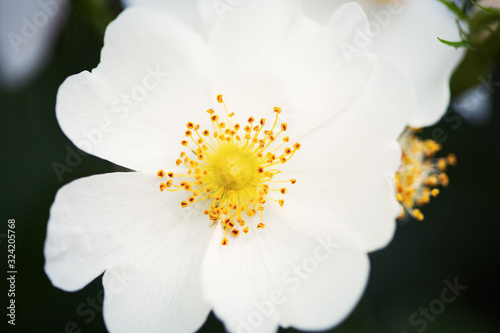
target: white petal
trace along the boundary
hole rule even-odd
[[[238,0],[227,1],[213,0],[198,0],[198,6],[204,23],[204,27],[210,30],[219,24],[224,25],[228,24],[225,20],[230,20],[232,25],[238,21],[243,24],[252,20],[256,15],[260,15],[263,19],[264,27],[259,24],[246,25],[246,34],[252,29],[261,32],[269,30],[267,25],[273,23],[267,18],[272,18],[278,22],[282,22],[283,18],[287,21],[290,13],[295,12],[301,7],[301,0],[275,0],[271,1],[259,0],[246,1]]]
[[[403,129],[415,104],[415,98],[409,85],[399,71],[387,60],[379,59],[377,68],[366,90],[366,94],[348,109],[299,140],[302,145],[301,149],[282,168],[283,173],[282,178],[296,178],[298,183],[289,188],[289,193],[299,193],[296,200],[303,198],[307,205],[318,209],[331,218],[334,223],[340,223],[362,238],[365,251],[372,251],[386,245],[392,238],[395,227],[394,219],[400,210],[396,201],[393,180],[400,163],[400,149],[396,140]]]
[[[243,68],[248,63],[252,64],[273,53],[277,49],[283,45],[297,23],[300,17],[300,1],[294,0],[279,0],[273,1],[256,0],[241,2],[241,4],[233,10],[228,12],[220,21],[214,30],[208,43],[215,48],[220,56],[225,58],[219,62],[231,61],[228,66],[236,64]]]
[[[203,290],[207,301],[212,304],[216,315],[223,320],[229,332],[275,332],[279,324],[284,327],[292,326],[307,330],[322,330],[336,325],[350,313],[362,294],[368,275],[368,262],[366,254],[358,249],[356,239],[346,231],[330,224],[313,209],[274,209],[266,207],[264,214],[265,230],[256,230],[254,223],[248,235],[242,234],[237,238],[230,236],[228,246],[220,246],[223,231],[216,232],[207,253],[202,269]]]
[[[204,251],[214,230],[198,210],[191,215],[178,204],[185,194],[160,192],[158,186],[161,179],[139,173],[115,173],[94,176],[77,180],[63,187],[58,193],[51,209],[44,252],[46,261],[45,270],[54,285],[68,291],[78,290],[104,272],[105,302],[104,312],[107,325],[112,331],[135,332],[143,329],[150,332],[158,332],[170,329],[177,332],[195,331],[204,321],[209,311],[208,306],[201,300],[198,273]]]
[[[259,118],[274,118],[273,107],[278,105],[284,112],[283,120],[290,123],[291,131],[305,132],[317,126],[330,117],[343,110],[363,94],[375,67],[373,56],[364,51],[348,59],[340,46],[351,42],[357,35],[352,33],[368,22],[360,7],[355,4],[349,4],[338,10],[332,18],[328,26],[322,29],[299,16],[289,13],[274,20],[267,33],[250,32],[240,33],[243,28],[239,26],[239,21],[232,22],[230,17],[221,24],[221,29],[214,32],[212,41],[214,65],[210,78],[214,92],[223,94],[229,109]],[[271,17],[253,19],[260,24]],[[240,8],[233,15],[240,14]],[[294,26],[287,30],[282,27]],[[371,40],[367,35],[367,43]]]
[[[57,40],[59,30],[65,19],[68,9],[68,4],[62,4],[58,1],[45,1],[29,0],[17,1],[1,0],[0,5],[0,84],[9,89],[16,88],[27,83],[36,76],[49,60],[54,44]]]
[[[401,14],[393,15],[389,24],[380,34],[375,43],[374,52],[388,57],[401,69],[415,87],[418,99],[418,106],[409,123],[410,126],[417,127],[429,126],[437,122],[446,111],[450,99],[449,82],[452,72],[461,60],[465,49],[456,49],[440,42],[437,37],[447,40],[454,41],[460,40],[455,15],[438,1],[430,0],[405,2]]]
[[[143,6],[160,10],[167,12],[173,15],[177,18],[197,31],[201,28],[201,18],[198,13],[197,0],[181,0],[183,1],[175,0],[120,0],[124,6]]]
[[[152,172],[172,164],[178,153],[179,144],[191,115],[205,114],[207,100],[203,72],[203,55],[205,48],[200,37],[166,13],[140,7],[131,7],[123,12],[119,17],[108,26],[100,65],[90,73],[84,72],[68,78],[59,89],[56,108],[58,121],[65,134],[82,150],[120,165],[136,170]]]
[[[418,106],[408,124],[415,127],[429,126],[437,122],[446,111],[449,101],[449,80],[453,71],[461,60],[464,54],[464,49],[455,49],[440,42],[437,37],[447,40],[454,41],[460,40],[455,15],[438,1],[432,0],[390,2],[386,4],[372,0],[358,0],[366,12],[370,21],[370,28],[374,37],[373,53],[390,58],[403,72],[411,82],[417,94],[418,100]],[[329,14],[349,0],[312,0],[304,2],[304,12],[321,24],[325,24]]]
[[[322,25],[326,25],[330,18],[333,12],[343,5],[349,3],[354,3],[350,0],[308,0],[303,2],[303,12],[317,22]],[[360,5],[368,12],[368,9],[371,9],[378,5],[377,0],[358,0],[354,2]]]

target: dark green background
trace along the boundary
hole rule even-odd
[[[426,219],[422,222],[410,221],[399,225],[395,238],[387,248],[370,254],[372,266],[370,282],[362,300],[349,318],[332,332],[342,333],[349,332],[417,332],[417,327],[409,325],[409,316],[435,299],[439,299],[446,279],[452,282],[456,277],[459,283],[469,287],[430,324],[424,332],[500,332],[499,284],[500,278],[499,260],[500,204],[500,90],[498,86],[492,95],[493,111],[489,123],[482,127],[472,126],[450,110],[447,117],[435,126],[422,132],[423,137],[432,137],[434,128],[445,130],[444,153],[455,152],[460,163],[449,171],[451,185],[423,209]],[[75,293],[67,293],[53,287],[44,272],[43,248],[50,205],[58,189],[65,184],[75,179],[96,174],[117,171],[119,167],[89,155],[84,157],[79,165],[63,175],[63,182],[59,181],[51,165],[55,161],[65,164],[66,148],[76,149],[59,128],[54,112],[57,89],[67,76],[93,68],[98,64],[102,40],[99,21],[84,11],[74,10],[59,40],[51,63],[32,84],[17,92],[0,91],[1,192],[0,211],[1,271],[6,272],[7,246],[7,219],[16,218],[16,259],[18,271],[16,289],[16,330],[6,324],[7,286],[3,278],[0,293],[2,297],[2,332],[65,332],[69,322],[74,322],[82,332],[106,332],[101,311],[94,311],[95,317],[89,321],[89,315],[80,316],[76,309],[89,298],[97,299],[102,293],[101,278],[97,279],[84,289]],[[222,324],[212,315],[200,332],[224,332]],[[108,13],[111,17],[121,10],[115,4]],[[500,71],[496,70],[493,81],[500,82]]]

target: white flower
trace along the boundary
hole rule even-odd
[[[126,10],[107,28],[100,64],[95,70],[70,77],[62,84],[57,97],[57,118],[63,130],[72,141],[87,152],[137,171],[93,176],[69,183],[58,192],[50,213],[45,250],[46,272],[54,285],[68,291],[78,290],[103,273],[105,295],[104,318],[110,332],[193,332],[203,324],[211,308],[231,332],[274,332],[280,326],[317,331],[336,325],[348,315],[361,296],[367,280],[369,266],[367,253],[385,246],[393,236],[398,208],[394,191],[394,175],[400,163],[400,151],[396,140],[404,127],[415,103],[411,89],[401,73],[389,62],[365,50],[348,62],[339,49],[339,43],[349,42],[358,28],[366,26],[366,17],[357,4],[342,6],[323,29],[300,14],[300,1],[247,1],[218,24],[207,41],[168,14],[139,7]],[[203,129],[219,133],[240,123],[239,135],[228,132],[229,146],[245,139],[244,125],[252,115],[263,143],[262,156],[286,157],[271,167],[265,160],[241,159],[238,152],[224,155],[227,163],[214,164],[213,159],[225,146],[204,136]],[[177,192],[164,191],[181,185],[177,179],[196,182],[201,172],[203,185],[226,187],[219,202],[213,198],[187,204],[197,185],[184,182]],[[187,151],[194,164],[175,163],[183,150],[182,139],[195,151],[199,137],[204,161]],[[231,197],[235,192],[241,197],[238,207],[257,202],[254,214],[242,213],[243,226]],[[167,185],[155,174],[161,169],[175,173]],[[277,107],[290,116],[288,124],[282,126]],[[260,118],[267,118],[267,134],[263,134]],[[286,142],[276,128],[286,131],[291,143]],[[265,177],[256,173],[252,163],[263,169]],[[212,187],[207,194],[218,195]],[[218,114],[218,122],[208,119]]]
[[[35,77],[48,61],[57,38],[59,30],[66,16],[68,8],[68,0],[48,0],[44,1],[30,0],[16,1],[0,0],[0,84],[9,89],[20,87]]]
[[[443,116],[447,109],[450,97],[449,82],[452,73],[461,60],[465,49],[455,49],[440,42],[437,38],[453,41],[460,40],[455,15],[443,4],[437,0],[393,0],[389,1],[369,0],[357,0],[368,15],[369,23],[369,29],[372,33],[374,38],[373,52],[385,56],[396,64],[408,78],[417,95],[417,107],[408,124],[413,127],[421,127],[433,125]],[[304,2],[304,12],[321,24],[326,24],[331,12],[349,0],[309,0]]]

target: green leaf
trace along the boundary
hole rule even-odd
[[[464,40],[457,42],[455,42],[447,41],[438,37],[437,37],[439,41],[446,45],[451,46],[457,48],[464,47],[468,48],[472,48],[471,44],[468,41]]]
[[[463,60],[454,72],[450,83],[450,87],[453,95],[456,95],[478,84],[478,77],[488,75],[493,67],[500,62],[500,28],[498,28],[493,32],[485,36],[486,40],[477,40],[477,37],[471,35],[471,42],[474,47],[469,49],[468,50]],[[478,31],[477,33],[483,34]]]

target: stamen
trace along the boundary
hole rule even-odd
[[[432,140],[422,140],[414,135],[414,130],[408,129],[401,137],[399,141],[402,149],[402,164],[395,178],[397,195],[396,196],[402,207],[402,211],[397,218],[402,218],[407,214],[420,221],[424,220],[424,215],[416,206],[422,206],[430,202],[431,197],[435,197],[441,192],[437,187],[441,186],[446,187],[449,183],[449,179],[445,172],[448,166],[452,166],[456,164],[456,155],[450,154],[445,158],[434,158],[435,154],[441,150],[441,145]]]
[[[294,185],[297,180],[274,180],[281,172],[275,168],[285,163],[300,149],[301,145],[297,142],[291,147],[281,147],[289,142],[288,136],[276,141],[289,128],[286,123],[278,124],[278,117],[281,112],[280,107],[274,107],[275,119],[270,130],[264,130],[265,118],[260,119],[256,126],[254,117],[249,117],[244,128],[239,123],[233,124],[234,113],[229,113],[222,95],[217,95],[217,102],[223,104],[227,122],[221,121],[215,111],[211,109],[207,110],[213,129],[213,134],[207,129],[199,130],[201,126],[190,121],[186,125],[185,135],[195,144],[191,147],[188,140],[182,140],[180,144],[190,150],[180,153],[180,158],[175,161],[176,166],[183,165],[188,168],[187,172],[180,174],[160,170],[157,174],[162,179],[166,174],[170,179],[160,185],[160,191],[176,191],[185,190],[191,193],[185,201],[181,201],[181,207],[186,208],[191,204],[208,200],[208,208],[203,212],[212,223],[220,223],[225,232],[221,245],[228,245],[227,233],[237,238],[241,232],[248,235],[249,227],[243,214],[250,218],[259,212],[260,218],[259,223],[253,228],[262,229],[266,226],[262,223],[264,207],[268,200],[277,203],[282,208],[285,200],[269,197],[270,190],[274,193],[286,194],[287,188],[270,188],[269,183],[278,183],[289,182]],[[178,185],[173,184],[172,179],[182,179]],[[277,133],[273,133],[276,127],[281,130]],[[186,153],[192,153],[192,160]],[[277,153],[281,148],[283,153]],[[239,130],[244,131],[240,136]]]

